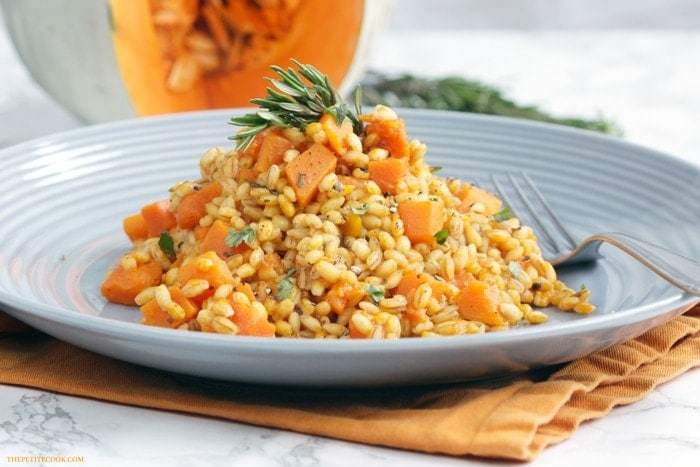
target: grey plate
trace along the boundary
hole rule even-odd
[[[430,383],[469,380],[522,371],[569,361],[638,335],[678,315],[697,301],[673,288],[618,251],[602,248],[606,258],[588,267],[559,271],[563,279],[573,287],[586,284],[598,311],[586,317],[547,309],[551,321],[540,326],[522,326],[507,332],[446,338],[381,341],[348,340],[334,341],[252,338],[183,332],[140,325],[138,309],[107,304],[98,291],[105,272],[130,245],[121,231],[121,219],[147,202],[163,198],[174,181],[197,178],[199,157],[212,145],[230,146],[227,138],[235,129],[225,122],[241,109],[173,115],[99,125],[51,136],[0,151],[1,194],[0,231],[0,302],[5,311],[42,331],[86,349],[131,362],[188,375],[260,384],[318,386],[365,386]],[[589,132],[510,119],[434,111],[397,110],[406,119],[410,137],[428,143],[430,164],[443,167],[442,174],[472,180],[511,170],[526,169],[572,230],[581,234],[603,230],[625,231],[700,258],[700,243],[696,240],[700,215],[700,169],[671,157]]]

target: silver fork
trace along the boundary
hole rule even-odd
[[[526,172],[507,173],[505,177],[512,190],[507,190],[495,175],[491,177],[492,183],[504,203],[513,206],[508,197],[515,193],[523,210],[514,213],[520,220],[523,225],[528,225],[534,228],[538,234],[538,239],[546,259],[554,265],[581,263],[601,258],[599,248],[602,243],[608,243],[624,251],[664,279],[688,293],[700,297],[700,262],[691,259],[657,245],[617,232],[599,233],[578,241],[571,235]]]

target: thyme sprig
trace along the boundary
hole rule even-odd
[[[309,123],[316,122],[325,114],[331,114],[339,124],[347,117],[352,123],[354,131],[359,135],[362,130],[362,124],[357,116],[361,113],[361,90],[358,86],[355,97],[355,111],[345,102],[337,90],[331,85],[329,77],[310,65],[291,59],[298,69],[285,69],[275,65],[270,68],[279,75],[280,79],[266,78],[274,87],[267,87],[267,97],[251,99],[251,103],[261,108],[254,112],[230,119],[229,124],[244,127],[229,139],[237,141],[237,149],[244,150],[251,144],[257,134],[272,126],[293,127],[304,130]]]

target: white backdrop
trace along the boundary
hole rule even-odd
[[[396,0],[389,27],[393,29],[432,28],[503,28],[507,29],[588,28],[700,28],[700,1],[696,0]]]

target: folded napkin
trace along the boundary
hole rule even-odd
[[[700,364],[700,308],[699,304],[681,316],[634,339],[557,368],[495,380],[438,386],[343,390],[273,388],[216,382],[179,376],[134,365],[95,354],[26,328],[0,312],[0,382],[138,406],[203,415],[357,442],[432,453],[523,460],[532,460],[547,446],[570,438],[582,422],[604,416],[615,406],[638,401],[660,384]]]

